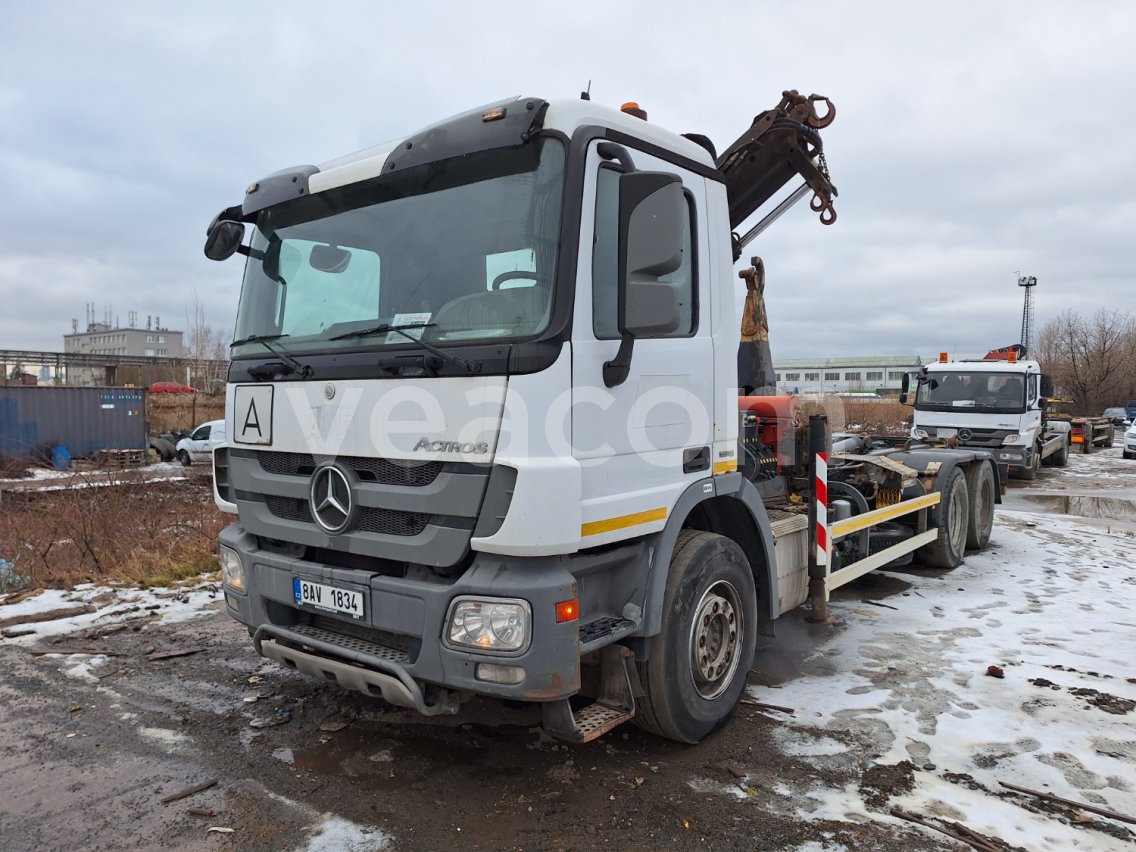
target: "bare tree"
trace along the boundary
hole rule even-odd
[[[1074,403],[1078,413],[1093,414],[1110,405],[1122,405],[1128,399],[1136,398],[1136,318],[1132,314],[1114,309],[1100,308],[1089,319],[1070,309],[1042,327],[1038,342],[1038,359],[1053,378],[1056,389]]]
[[[187,334],[185,347],[191,364],[191,373],[190,382],[196,387],[207,392],[214,392],[224,384],[228,360],[228,335],[219,328],[208,325],[204,303],[195,290],[192,301],[186,308],[186,320]]]

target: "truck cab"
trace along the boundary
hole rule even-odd
[[[826,499],[828,435],[822,422],[780,414],[791,399],[738,397],[740,348],[735,261],[762,223],[739,238],[734,229],[797,173],[823,223],[835,220],[817,130],[832,120],[814,112],[818,100],[789,91],[719,158],[705,137],[672,133],[648,122],[638,106],[616,111],[582,100],[507,99],[453,117],[402,139],[326,163],[290,168],[251,183],[241,203],[222,211],[208,229],[205,253],[213,260],[246,257],[226,398],[227,444],[214,453],[215,500],[235,521],[219,535],[227,611],[248,628],[257,652],[286,666],[429,715],[453,713],[474,694],[540,704],[546,730],[572,743],[592,739],[627,719],[678,742],[697,742],[726,721],[743,691],[759,634],[811,596],[823,608],[830,587],[921,550],[930,564],[951,568],[989,541],[997,492],[993,462],[983,451],[896,450],[863,441],[832,459],[833,500]]]
[[[911,436],[921,440],[951,441],[959,446],[981,448],[991,451],[1004,475],[1012,471],[1033,479],[1043,459],[1059,452],[1068,454],[1067,424],[1050,424],[1047,419],[1043,377],[1038,361],[986,357],[980,360],[940,361],[928,364],[917,374]]]

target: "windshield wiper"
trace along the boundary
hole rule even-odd
[[[311,367],[303,364],[272,345],[268,342],[290,336],[287,333],[270,335],[262,335],[252,334],[231,343],[230,348],[247,343],[258,343],[282,360],[278,367],[289,369],[278,369],[276,364],[260,365],[249,370],[250,374],[260,377],[279,373],[285,375],[297,373],[304,378],[310,377],[312,373]]]
[[[347,332],[327,338],[331,341],[391,332],[396,333],[421,346],[434,356],[472,373],[481,372],[483,362],[464,359],[447,352],[408,333],[409,330],[433,327],[435,323],[427,322],[401,325],[393,325],[385,323],[355,331]]]

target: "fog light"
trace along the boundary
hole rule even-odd
[[[456,599],[451,606],[450,613],[447,619],[447,643],[453,646],[493,652],[510,652],[522,650],[529,642],[531,619],[531,611],[528,603],[521,600],[486,599],[465,597]]]
[[[220,561],[224,585],[243,593],[246,589],[246,581],[244,568],[239,554],[234,550],[225,546],[220,546]]]
[[[481,663],[476,666],[475,673],[476,679],[481,681],[507,685],[517,685],[523,682],[525,675],[524,667],[492,664],[486,663]]]

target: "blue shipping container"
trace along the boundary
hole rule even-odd
[[[71,456],[88,456],[105,449],[146,449],[144,391],[132,388],[112,388],[21,386],[2,386],[0,390],[0,451],[11,456],[24,457],[43,452],[50,447],[66,445]]]

